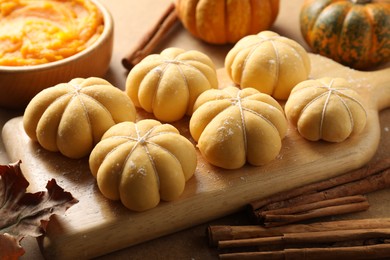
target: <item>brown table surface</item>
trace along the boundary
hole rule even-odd
[[[126,55],[142,36],[156,21],[165,8],[170,4],[172,0],[144,0],[140,1],[134,0],[118,1],[100,0],[112,13],[115,25],[114,50],[110,68],[105,78],[119,88],[124,89],[126,77],[129,72],[121,65],[121,59]],[[217,253],[216,249],[208,247],[206,234],[205,232],[208,225],[224,224],[229,225],[251,224],[244,212],[237,213],[163,237],[102,256],[101,259],[172,259],[217,259]],[[154,52],[158,53],[168,47],[180,47],[184,49],[195,49],[201,51],[210,56],[218,68],[223,67],[224,57],[232,46],[228,45],[218,46],[207,44],[192,37],[178,22],[169,32]],[[297,41],[309,51],[300,33],[298,17],[300,8],[303,0],[281,0],[279,15],[271,30]],[[368,210],[364,212],[323,219],[324,220],[372,218],[381,217],[390,217],[390,188],[367,195],[371,206]],[[388,155],[390,148],[390,108],[380,112],[381,134],[381,141],[376,155],[372,160],[378,160]],[[39,250],[35,238],[28,237],[21,242],[26,251],[22,259],[43,259]],[[0,126],[2,127],[7,120],[21,113],[0,108]],[[0,139],[0,164],[10,163],[2,142]]]

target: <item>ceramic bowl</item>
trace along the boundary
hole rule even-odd
[[[96,0],[90,0],[102,11],[104,22],[104,28],[102,33],[96,41],[92,45],[80,52],[64,59],[44,64],[25,66],[0,66],[0,107],[10,109],[24,109],[32,98],[38,93],[44,89],[63,82],[67,82],[74,78],[79,77],[85,78],[94,76],[97,77],[103,77],[108,70],[112,54],[113,46],[113,30],[114,28],[112,16],[108,10],[100,3]]]

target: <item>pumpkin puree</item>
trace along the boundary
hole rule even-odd
[[[96,5],[87,0],[0,0],[0,65],[7,66],[17,66],[43,64],[63,59],[73,55],[83,50],[92,44],[99,36],[102,32],[104,27],[103,17]]]

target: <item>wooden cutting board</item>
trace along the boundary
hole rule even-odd
[[[338,175],[361,166],[370,160],[377,148],[380,136],[380,127],[377,112],[390,106],[390,68],[374,72],[362,72],[346,68],[326,58],[310,53],[312,64],[311,78],[328,77],[343,77],[354,83],[355,88],[365,99],[368,115],[368,122],[363,132],[341,143],[309,142],[298,135],[294,128],[290,127],[279,156],[275,160],[263,167],[246,166],[238,170],[223,170],[210,165],[198,154],[198,164],[195,175],[187,182],[185,192],[176,202],[162,202],[156,208],[140,213],[133,212],[125,208],[118,202],[109,201],[100,194],[94,179],[89,171],[87,159],[77,160],[68,159],[56,153],[47,152],[37,144],[30,141],[23,129],[21,117],[13,118],[5,124],[2,134],[4,145],[12,161],[22,160],[22,170],[30,183],[29,189],[33,192],[44,189],[48,180],[55,178],[58,184],[77,198],[79,203],[70,208],[64,216],[55,216],[49,223],[46,236],[41,240],[41,246],[44,256],[50,259],[91,258],[111,252],[224,216],[239,210],[249,202],[282,191]],[[188,119],[174,124],[182,134],[189,138]],[[221,87],[231,83],[222,68],[219,73]],[[149,116],[144,113],[139,112],[138,120]]]

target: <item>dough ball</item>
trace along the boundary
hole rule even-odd
[[[314,141],[323,140],[331,142],[341,142],[345,140],[350,136],[360,133],[365,127],[367,118],[367,114],[361,98],[359,94],[351,88],[351,84],[346,80],[342,78],[332,78],[327,77],[313,80],[307,80],[300,83],[293,89],[290,96],[285,105],[285,111],[287,118],[297,129],[301,136],[309,140]]]
[[[100,78],[93,77],[89,78],[76,78],[67,83],[62,83],[46,89],[37,94],[30,102],[26,108],[23,118],[23,122],[25,131],[30,138],[38,142],[41,146],[47,150],[60,153],[70,158],[81,158],[89,155],[95,144],[99,142],[105,131],[118,122],[127,121],[134,121],[136,117],[135,106],[129,97],[122,91],[115,87],[105,80]]]
[[[217,88],[218,84],[215,66],[209,57],[202,53],[194,50],[188,51],[177,48],[169,48],[158,54],[153,54],[146,57],[131,70],[126,81],[126,92],[135,105],[154,115],[156,119],[166,122],[171,122],[178,121],[186,115],[191,116],[193,111],[193,106],[196,99],[200,94],[206,90],[213,88]]]
[[[186,181],[192,177],[195,171],[197,163],[197,157],[194,145],[187,139],[179,134],[176,128],[168,124],[162,124],[156,120],[146,119],[136,123],[130,122],[122,122],[110,128],[92,151],[89,159],[89,163],[92,174],[96,178],[99,189],[106,198],[113,200],[119,200],[128,208],[135,211],[142,211],[156,207],[161,200],[170,201],[177,199],[183,193]]]
[[[296,42],[288,38],[280,36],[276,33],[269,31],[263,31],[256,35],[247,36],[243,38],[230,50],[225,59],[225,68],[232,81],[242,88],[252,87],[263,93],[268,94],[279,100],[287,100],[292,88],[300,82],[307,79],[310,72],[310,60],[308,55],[304,48]]]
[[[246,162],[256,166],[264,165],[274,159],[279,154],[282,144],[282,140],[287,132],[287,122],[282,109],[278,102],[269,95],[261,93],[255,89],[251,88],[240,89],[235,87],[228,87],[223,89],[208,90],[200,95],[195,104],[194,108],[194,112],[190,120],[190,132],[195,141],[203,157],[211,164],[227,169],[236,169],[242,167]]]

